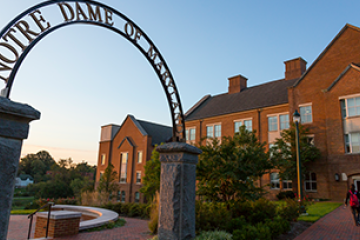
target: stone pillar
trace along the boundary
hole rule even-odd
[[[22,140],[28,138],[29,122],[40,118],[40,112],[29,106],[24,104],[16,103],[6,98],[0,97],[0,184],[1,188],[0,195],[0,240],[6,240],[12,202],[15,183],[15,178],[17,173],[20,157],[22,144]]]
[[[195,238],[195,203],[196,165],[198,161],[198,155],[202,152],[197,148],[186,143],[174,142],[173,143],[169,143],[157,147],[157,151],[160,153],[161,169],[160,194],[159,221],[159,228],[158,232],[159,240],[176,240],[191,239]]]

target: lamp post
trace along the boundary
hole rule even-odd
[[[305,209],[301,204],[301,202],[303,198],[302,181],[301,166],[300,150],[300,146],[299,129],[300,115],[296,109],[293,115],[293,122],[294,122],[296,127],[295,132],[296,153],[296,155],[297,174],[298,190],[299,202],[301,210],[301,213],[306,214],[306,210]]]

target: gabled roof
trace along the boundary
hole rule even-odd
[[[122,146],[125,141],[126,141],[131,145],[129,146],[135,147],[135,144],[133,144],[130,138],[126,137],[121,141],[121,142],[118,147],[119,148]]]
[[[360,66],[359,66],[354,63],[352,63],[348,65],[345,69],[334,81],[326,90],[326,92],[330,91],[343,77],[346,73],[347,72],[351,69],[354,69],[360,72]]]
[[[323,51],[318,57],[311,65],[307,70],[298,80],[294,85],[295,88],[306,76],[312,69],[320,60],[332,46],[339,38],[345,31],[346,29],[350,28],[360,32],[360,28],[357,27],[350,24],[346,24],[336,36],[330,43]]]
[[[288,103],[288,92],[287,88],[292,86],[299,79],[288,80],[282,79],[247,88],[238,93],[229,94],[227,93],[208,97],[195,109],[189,110],[185,118],[186,121],[201,119],[222,115],[266,107],[279,105]]]
[[[163,142],[167,142],[171,139],[172,135],[172,127],[166,126],[151,122],[136,119],[133,115],[129,114],[128,114],[124,121],[122,123],[117,133],[115,134],[118,134],[123,126],[127,119],[130,119],[138,129],[143,136],[147,136],[147,135],[152,137],[152,145],[154,145],[159,144]],[[126,137],[121,142],[119,147],[120,147],[126,139],[133,147],[134,145],[130,139]]]
[[[173,131],[172,127],[166,126],[151,122],[141,120],[137,120],[139,123],[147,133],[149,135],[152,137],[152,145],[160,144],[160,143],[164,142],[168,142],[172,137]]]
[[[33,177],[27,174],[20,174],[19,177],[22,181],[24,181],[28,179],[32,181],[34,180]]]

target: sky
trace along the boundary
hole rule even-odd
[[[231,0],[223,1],[197,0],[170,1],[160,0],[102,0],[101,2],[116,9],[134,22],[150,37],[165,59],[171,71],[180,94],[184,113],[206,94],[214,95],[227,92],[228,78],[240,74],[248,78],[248,87],[283,78],[285,70],[284,61],[300,57],[307,61],[309,67],[330,42],[347,23],[360,27],[360,1],[259,1]],[[57,160],[71,158],[76,162],[86,161],[93,166],[97,163],[101,126],[113,123],[120,125],[129,113],[140,119],[171,126],[171,117],[166,97],[156,73],[138,49],[123,37],[99,26],[72,25],[54,31],[39,42],[31,51],[21,66],[15,80],[10,98],[14,101],[28,104],[41,112],[41,119],[30,123],[30,131],[28,139],[23,144],[22,156],[42,150],[46,150]],[[0,0],[0,28],[4,27],[19,14],[42,1],[32,0]],[[41,9],[43,16],[50,22],[62,16],[56,5],[51,7]],[[6,84],[0,80],[0,90]]]

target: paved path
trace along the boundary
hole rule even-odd
[[[148,226],[147,225],[147,221],[138,219],[128,218],[124,218],[126,221],[126,225],[122,227],[97,232],[81,233],[74,236],[58,238],[55,240],[98,240],[102,239],[111,240],[119,240],[117,239],[125,240],[145,240],[153,238],[149,234]],[[8,240],[23,240],[27,239],[28,228],[29,226],[29,221],[26,215],[11,215],[8,233]]]
[[[293,240],[355,240],[360,240],[360,227],[354,226],[351,214],[349,207],[345,208],[342,206],[336,209],[312,225],[296,238]]]
[[[296,238],[293,240],[360,240],[360,228],[353,225],[351,214],[349,208],[345,208],[341,206],[315,223]],[[77,235],[70,237],[57,238],[56,240],[96,240],[100,239],[113,240],[121,239],[136,240],[144,240],[151,239],[147,225],[147,221],[143,220],[129,218],[125,218],[127,223],[124,227],[116,228],[108,230],[104,230],[99,232],[81,233]],[[11,240],[23,240],[27,238],[28,225],[29,223],[27,216],[21,215],[11,215],[9,228],[8,239]]]

